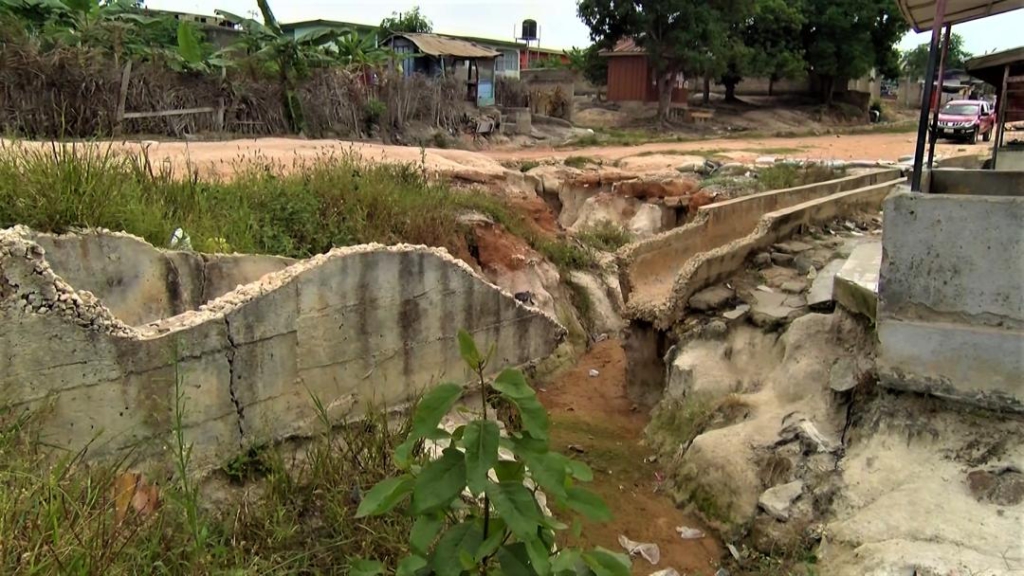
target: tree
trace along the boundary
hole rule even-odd
[[[308,31],[298,37],[284,33],[272,11],[267,0],[256,0],[264,19],[263,23],[221,10],[214,11],[227,20],[241,26],[243,34],[239,44],[256,56],[266,59],[277,73],[282,87],[285,112],[291,129],[298,134],[304,130],[304,121],[300,103],[296,93],[298,79],[307,76],[311,66],[330,65],[337,62],[324,47],[337,40],[345,31],[327,28],[321,28]]]
[[[666,118],[674,80],[679,73],[694,73],[707,77],[714,77],[724,72],[729,26],[747,16],[752,0],[725,0],[713,3],[699,0],[649,0],[643,3],[612,0],[578,0],[578,15],[590,29],[593,40],[606,46],[622,38],[631,38],[645,51],[656,80],[658,91],[658,113],[661,120]]]
[[[927,61],[929,53],[929,43],[923,43],[914,48],[903,53],[901,60],[901,69],[905,75],[915,80],[924,78],[926,71]],[[965,61],[974,56],[964,49],[962,37],[956,33],[951,33],[949,47],[946,59],[946,68],[963,68]]]
[[[431,33],[433,30],[432,22],[422,14],[419,6],[415,6],[412,10],[402,13],[393,11],[392,16],[384,18],[381,22],[379,27],[382,33],[385,37],[395,33]]]
[[[574,47],[567,51],[566,53],[569,60],[568,67],[574,71],[580,74],[587,80],[595,85],[602,85],[606,83],[607,79],[607,69],[608,65],[607,58],[600,56],[601,47],[596,44],[592,45],[584,49]]]
[[[895,46],[907,28],[905,23],[892,0],[804,0],[805,23],[801,35],[809,71],[821,80],[821,97],[823,102],[830,104],[837,82],[863,76],[874,68],[884,75],[892,69],[898,60]]]
[[[806,65],[800,34],[806,20],[800,0],[757,0],[754,6],[754,12],[751,20],[745,31],[744,44],[749,48],[748,65],[753,74],[769,78],[769,97],[773,92],[773,84],[780,79],[795,77],[805,71]]]

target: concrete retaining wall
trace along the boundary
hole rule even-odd
[[[951,397],[989,407],[1024,411],[1024,196],[937,195],[902,192],[885,203],[885,221],[879,301],[879,334],[881,345],[878,363],[882,384],[892,387]],[[979,174],[978,189],[983,190],[997,187]],[[998,183],[1004,175],[990,171],[987,175]]]
[[[740,269],[752,253],[765,249],[793,235],[802,227],[831,221],[849,214],[868,211],[877,212],[885,199],[895,188],[895,182],[887,182],[813,200],[765,214],[752,233],[744,237],[699,255],[689,260],[679,273],[674,283],[668,307],[661,308],[657,317],[648,318],[659,327],[666,329],[682,317],[690,297],[699,290],[717,282],[723,281]]]
[[[714,250],[751,234],[765,214],[838,193],[901,179],[901,172],[897,169],[881,170],[831,181],[788,189],[766,192],[701,207],[692,223],[649,239],[628,245],[618,252],[624,296],[632,308],[641,310],[667,300],[676,277],[686,262],[700,254]]]
[[[993,196],[1024,196],[1024,172],[982,170],[978,169],[940,169],[926,172],[922,189],[932,194],[947,194]]]
[[[523,306],[443,251],[424,247],[368,245],[341,249],[300,262],[227,293],[199,309],[134,327],[122,321],[88,292],[78,292],[52,269],[40,244],[18,230],[0,231],[0,386],[6,404],[20,411],[36,411],[45,443],[75,451],[87,447],[89,456],[132,455],[144,459],[160,453],[170,443],[177,381],[184,395],[186,440],[194,444],[193,459],[199,472],[216,467],[248,446],[309,434],[317,424],[311,396],[318,396],[334,423],[359,417],[369,406],[397,408],[436,382],[467,380],[454,338],[460,327],[471,331],[482,346],[497,343],[494,369],[526,363],[547,356],[564,336],[564,328],[538,310]],[[219,262],[223,270],[252,270],[237,257]],[[108,286],[111,296],[130,302],[140,296]],[[161,295],[154,280],[141,283]],[[124,259],[128,277],[136,261]],[[174,261],[179,256],[154,251]]]

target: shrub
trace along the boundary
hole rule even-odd
[[[846,169],[833,167],[821,164],[808,164],[804,166],[783,163],[779,163],[763,169],[757,173],[760,188],[765,191],[783,189],[812,184],[843,177]]]
[[[470,336],[462,330],[458,336],[461,357],[477,378],[482,415],[450,432],[438,425],[462,395],[462,386],[444,383],[426,394],[416,407],[407,440],[395,449],[394,459],[403,473],[378,483],[365,495],[356,517],[393,516],[415,518],[408,539],[412,553],[397,562],[396,574],[409,576],[419,572],[455,576],[475,574],[527,574],[628,576],[631,568],[628,556],[599,548],[589,551],[555,547],[556,533],[569,527],[544,513],[533,491],[541,489],[559,510],[569,510],[597,521],[610,520],[610,512],[598,496],[578,486],[594,477],[589,467],[549,449],[548,415],[520,371],[506,368],[489,385],[519,415],[522,429],[502,438],[498,424],[488,417],[488,383],[483,374],[494,354],[494,347],[482,355]],[[443,455],[420,466],[416,457],[428,439],[444,446]],[[352,563],[354,574],[369,576],[385,571],[381,560],[361,560]],[[499,459],[499,446],[504,447],[512,458]]]
[[[634,237],[633,234],[613,222],[607,221],[602,221],[576,234],[576,238],[584,244],[593,248],[607,252],[613,252],[633,241]]]

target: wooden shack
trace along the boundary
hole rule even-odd
[[[466,87],[466,99],[478,106],[493,106],[495,102],[494,84],[495,72],[495,59],[500,56],[499,52],[465,40],[435,34],[417,33],[403,33],[390,36],[382,43],[399,54],[408,54],[400,61],[404,75],[422,74],[430,76],[448,76],[465,79]]]

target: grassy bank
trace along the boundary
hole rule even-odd
[[[481,212],[520,236],[564,269],[589,265],[592,260],[571,245],[538,236],[519,214],[498,197],[479,190],[454,190],[444,182],[428,179],[416,164],[370,164],[348,154],[324,155],[288,168],[256,160],[239,161],[230,180],[175,173],[169,165],[155,165],[145,153],[125,154],[112,152],[109,147],[55,144],[47,148],[5,148],[0,151],[0,228],[23,224],[40,231],[62,232],[81,227],[100,227],[137,234],[156,246],[166,246],[174,230],[180,227],[190,236],[193,247],[199,251],[273,254],[301,258],[328,251],[333,247],[365,243],[410,243],[444,247],[454,254],[466,254],[466,230],[457,220],[466,211]]]
[[[31,418],[12,419],[0,408],[0,574],[344,574],[351,556],[376,557],[388,563],[405,551],[411,520],[400,516],[354,519],[361,492],[394,472],[390,456],[406,430],[389,430],[382,413],[350,427],[322,433],[294,460],[273,449],[252,452],[228,464],[216,475],[233,489],[217,489],[222,498],[212,499],[209,492],[175,478],[150,478],[136,490],[126,462],[84,463],[78,453],[56,459],[42,455]],[[169,459],[187,460],[187,445],[169,446]]]

